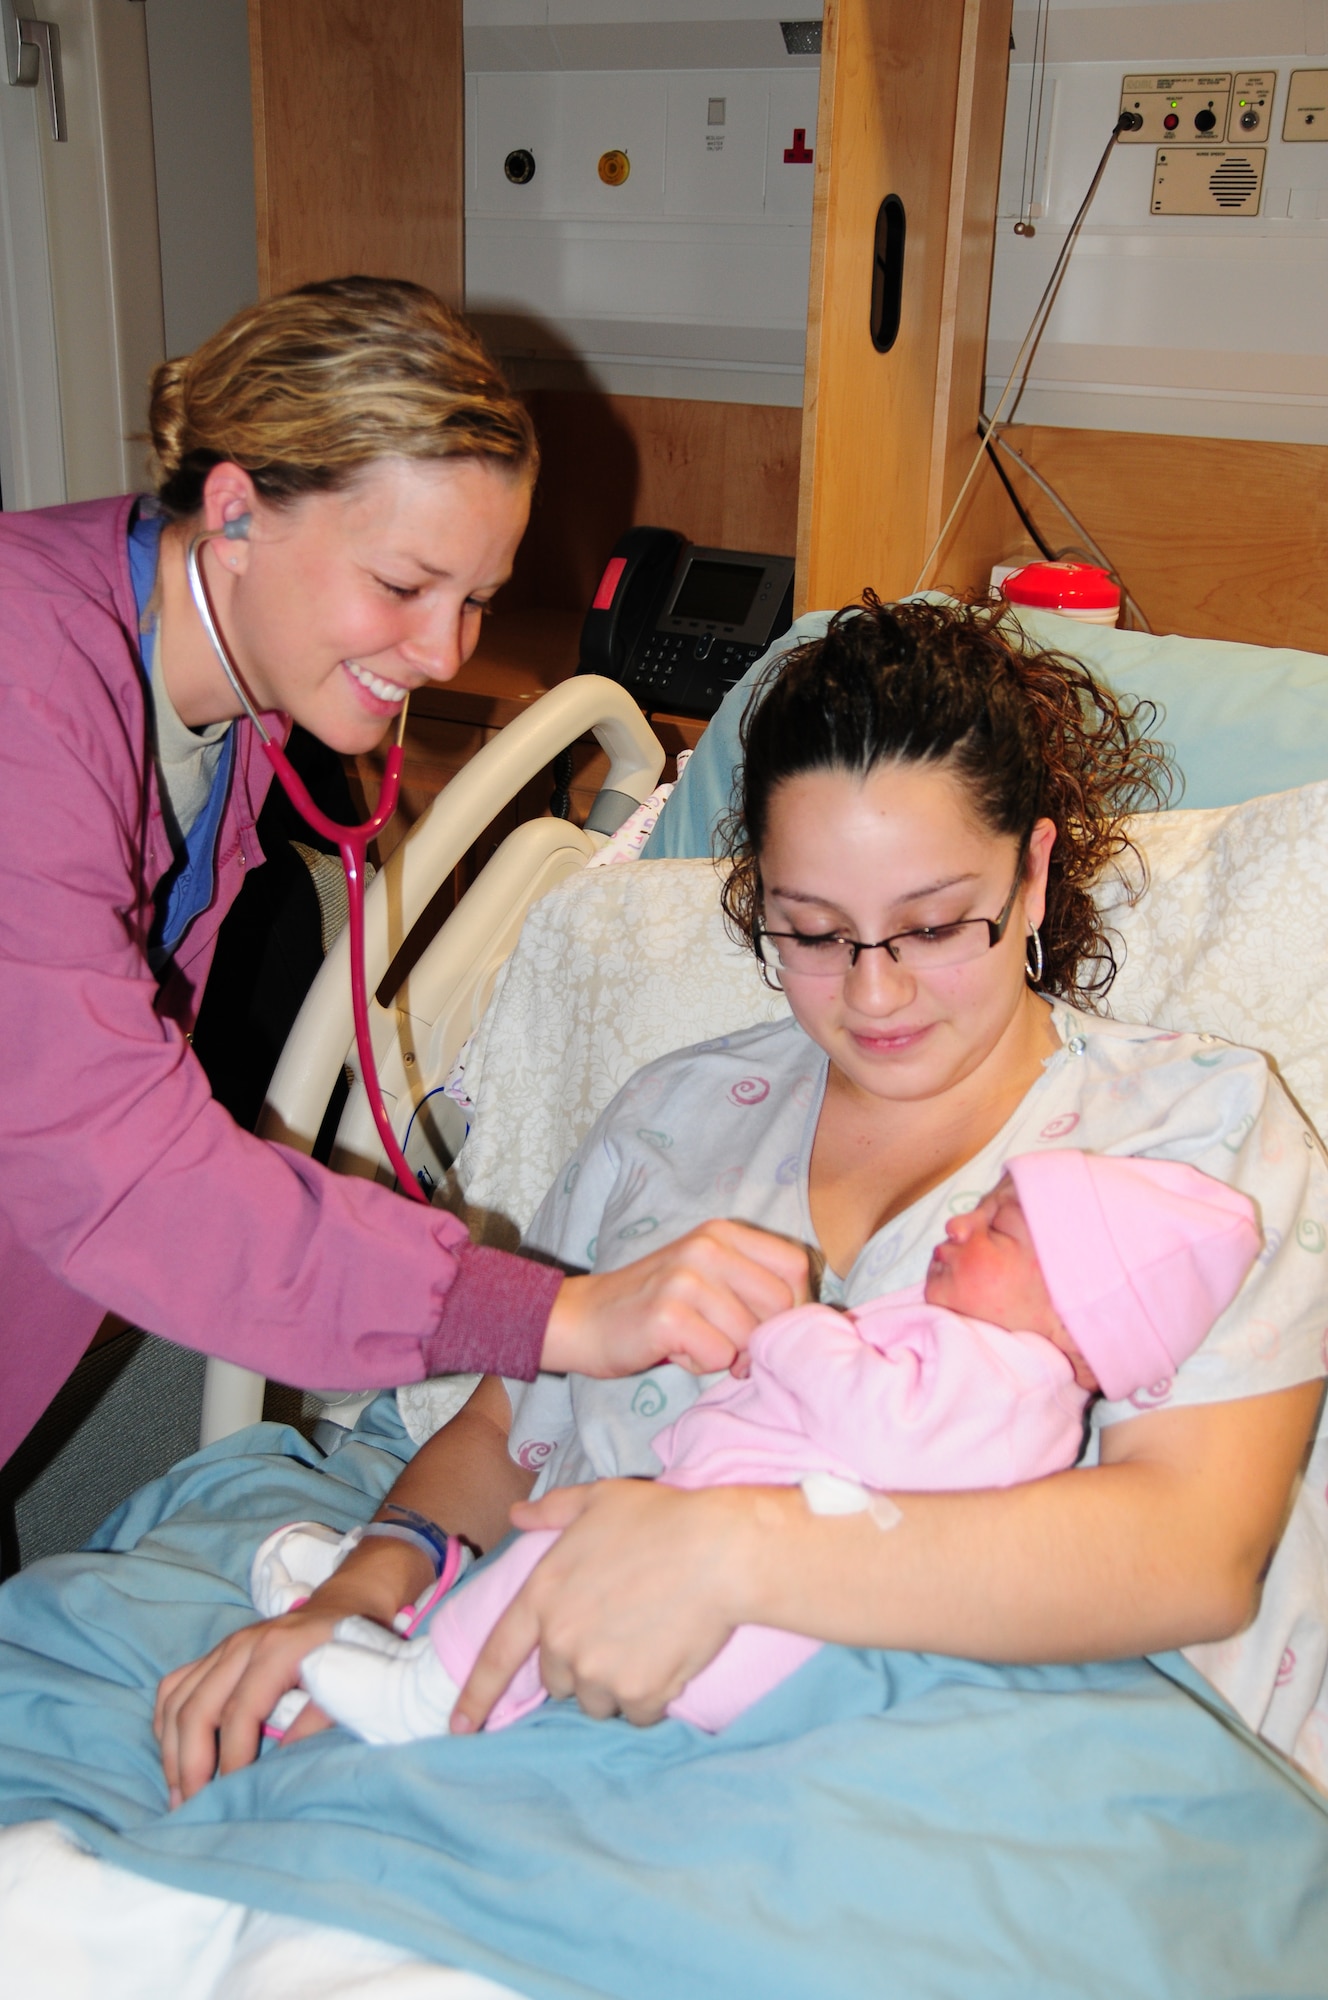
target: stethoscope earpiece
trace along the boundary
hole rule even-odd
[[[249,538],[252,516],[247,512],[224,523],[221,533],[227,540],[245,540]]]

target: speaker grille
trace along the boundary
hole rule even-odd
[[[1209,188],[1217,204],[1224,209],[1238,209],[1247,206],[1258,193],[1259,176],[1250,159],[1239,156],[1229,156],[1209,176]]]

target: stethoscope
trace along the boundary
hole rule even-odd
[[[190,591],[204,629],[229,684],[257,732],[263,750],[289,800],[310,827],[338,847],[347,888],[351,981],[355,1036],[363,1085],[378,1134],[403,1192],[428,1205],[428,1198],[410,1169],[389,1122],[379,1082],[369,1026],[364,923],[366,848],[392,818],[398,802],[407,702],[403,702],[394,743],[387,756],[376,813],[361,825],[347,827],[331,819],[317,806],[280,745],[273,740],[229,652],[214,614],[199,563],[199,550],[211,539],[247,540],[251,518],[245,514],[218,529],[195,534],[186,548],[186,569]]]

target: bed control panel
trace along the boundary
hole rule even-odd
[[[791,624],[794,563],[792,557],[694,546],[674,531],[642,527],[624,534],[608,559],[582,630],[579,670],[604,674],[621,682],[645,710],[710,718],[731,688]]]

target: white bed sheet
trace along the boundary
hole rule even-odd
[[[0,1983],[6,2000],[521,2000],[514,1992],[479,1975],[435,1964],[355,1933],[280,1916],[163,1886],[107,1865],[79,1848],[55,1823],[46,1820],[0,1831]]]

